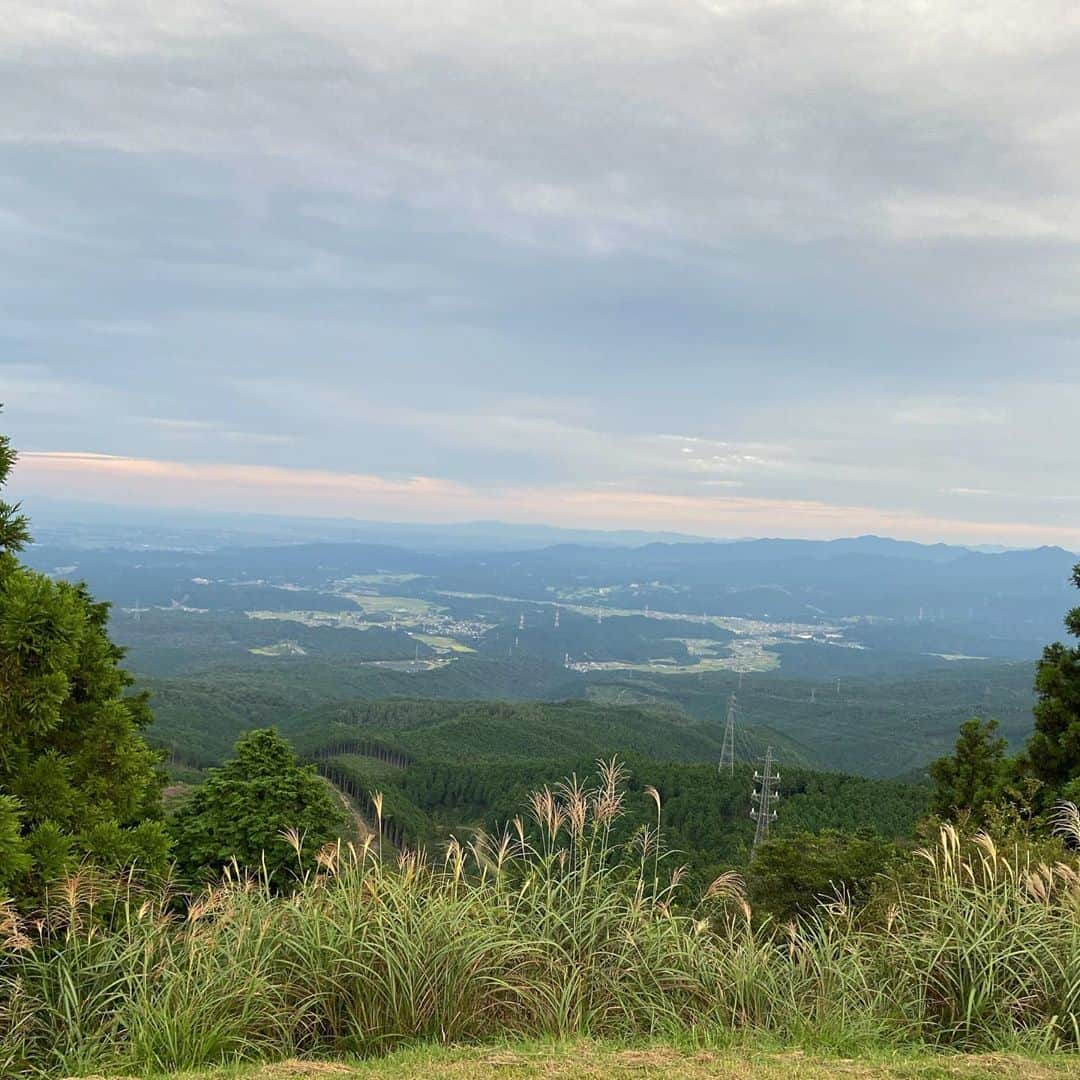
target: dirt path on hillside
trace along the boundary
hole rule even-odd
[[[378,834],[359,809],[353,799],[326,777],[322,776],[323,780],[331,789],[337,797],[353,825],[356,831],[358,840],[362,842],[369,836],[377,841]]]

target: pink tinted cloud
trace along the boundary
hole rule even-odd
[[[370,505],[377,508],[416,503],[417,513],[425,505],[452,506],[469,491],[448,481],[423,476],[394,479],[371,475],[265,466],[216,463],[189,463],[86,453],[58,452],[24,452],[19,455],[18,475],[20,483],[39,493],[62,497],[96,498],[103,501],[164,506],[196,506],[207,509],[300,514],[308,513],[352,515]]]
[[[786,500],[715,493],[701,496],[605,488],[517,487],[496,490],[482,489],[430,476],[391,478],[371,474],[218,463],[190,463],[72,452],[23,452],[15,475],[21,492],[126,504],[310,516],[443,522],[485,519],[596,528],[674,530],[717,536],[764,535],[830,537],[871,532],[905,538],[1028,545],[1051,543],[1080,548],[1080,529],[1034,523],[976,521],[827,503],[812,499]]]

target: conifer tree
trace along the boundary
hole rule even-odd
[[[175,814],[171,827],[176,838],[176,858],[181,871],[191,878],[213,879],[234,861],[243,869],[256,873],[266,872],[275,888],[286,888],[297,875],[312,866],[320,846],[341,836],[346,824],[344,812],[327,784],[318,776],[313,766],[301,766],[291,745],[273,729],[258,729],[245,734],[236,744],[235,757],[209,775]],[[291,829],[303,841],[299,857],[284,834]]]
[[[1045,785],[1048,797],[1059,794],[1065,785],[1080,778],[1080,647],[1073,647],[1057,642],[1045,648],[1037,668],[1035,687],[1038,698],[1035,708],[1035,730],[1028,743],[1023,762],[1031,774]],[[1080,605],[1066,614],[1065,625],[1070,635],[1080,639]],[[1080,563],[1073,569],[1073,582],[1080,589]]]
[[[161,774],[157,754],[148,747],[141,732],[152,720],[146,695],[129,696],[132,678],[119,666],[123,653],[107,635],[108,604],[94,602],[84,586],[53,580],[20,564],[18,554],[30,540],[28,524],[18,507],[0,499],[0,890],[29,896],[85,858],[110,867],[164,865],[169,847],[161,817]],[[4,487],[16,459],[8,438],[0,436],[0,490]]]
[[[999,797],[1006,777],[1005,740],[997,735],[998,724],[996,720],[982,721],[976,717],[962,724],[953,755],[938,759],[931,764],[929,772],[936,785],[933,807],[935,813],[944,818],[951,818],[958,812],[965,812],[980,821],[987,805]]]

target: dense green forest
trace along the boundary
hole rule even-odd
[[[533,789],[594,773],[597,760],[617,755],[628,765],[628,812],[623,828],[627,835],[649,817],[644,788],[651,784],[663,794],[667,838],[693,868],[695,880],[703,882],[725,866],[746,864],[753,832],[749,814],[754,762],[766,752],[758,730],[740,736],[737,747],[744,760],[730,776],[717,773],[723,727],[694,721],[678,710],[602,705],[581,701],[554,703],[465,702],[401,699],[322,707],[297,714],[280,727],[301,755],[351,798],[357,811],[370,817],[372,795],[382,793],[384,832],[396,846],[437,845],[453,834],[467,836],[477,829],[499,830],[518,814]],[[928,786],[823,772],[784,764],[777,830],[783,832],[863,828],[890,840],[907,837],[930,802]],[[204,763],[176,753],[170,763],[176,778],[197,783]],[[793,747],[785,761],[799,760]],[[779,736],[774,751],[786,747]]]
[[[682,716],[685,727],[671,752],[680,760],[714,760],[731,694],[738,696],[739,730],[746,735],[745,757],[749,760],[771,742],[786,762],[884,777],[908,774],[949,750],[961,723],[972,716],[997,717],[1011,744],[1018,747],[1031,731],[1033,663],[972,662],[961,669],[922,671],[906,677],[861,677],[829,682],[770,673],[741,677],[731,672],[710,672],[700,676],[596,673],[575,677],[560,666],[527,655],[511,660],[468,655],[443,668],[412,673],[378,667],[345,654],[338,656],[252,656],[242,665],[223,663],[191,673],[140,678],[153,696],[155,720],[150,739],[197,765],[222,762],[242,731],[271,724],[298,735],[306,722],[316,726],[336,708],[397,698],[458,702],[479,699],[506,702],[576,701],[581,704],[631,706],[667,717]]]
[[[301,755],[351,798],[358,811],[370,817],[373,795],[382,794],[384,833],[396,846],[439,845],[453,834],[465,838],[478,829],[497,833],[522,811],[532,790],[595,773],[597,759],[618,755],[627,769],[627,814],[619,829],[624,841],[649,818],[648,785],[663,797],[665,837],[692,869],[692,879],[702,887],[724,868],[747,864],[754,827],[749,817],[754,764],[740,764],[729,774],[716,771],[723,729],[696,723],[677,712],[573,702],[538,704],[424,701],[415,699],[328,707],[297,716],[286,729]],[[835,829],[866,832],[890,839],[906,839],[928,807],[930,792],[926,785],[872,779],[784,766],[776,832],[782,835]],[[749,759],[764,753],[765,747],[739,740]]]
[[[393,842],[411,846],[445,840],[452,834],[467,838],[475,828],[498,833],[527,807],[530,793],[546,785],[556,786],[572,775],[584,779],[595,774],[596,764],[590,758],[474,764],[423,760],[394,765],[369,754],[341,753],[318,759],[318,768],[369,811],[374,792],[385,794],[384,816]],[[754,768],[739,765],[732,775],[719,775],[714,766],[661,763],[635,754],[622,759],[627,773],[626,815],[615,835],[626,841],[654,810],[645,788],[652,786],[662,799],[665,841],[690,869],[692,885],[699,891],[725,869],[748,865],[755,824],[749,817]],[[929,806],[930,790],[923,786],[796,769],[782,772],[782,796],[773,835],[781,836],[828,830],[861,831],[890,840],[906,840]]]

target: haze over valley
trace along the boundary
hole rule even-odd
[[[882,776],[916,773],[949,747],[960,722],[972,715],[999,717],[1006,735],[1018,745],[1030,733],[1033,666],[1043,644],[1058,634],[1075,554],[1054,547],[992,552],[867,537],[833,541],[753,540],[726,543],[571,533],[566,543],[491,524],[462,529],[310,522],[292,526],[334,537],[287,543],[290,523],[221,518],[212,530],[148,521],[103,532],[90,525],[52,526],[30,552],[31,564],[52,575],[83,581],[114,605],[113,625],[133,670],[154,689],[156,718],[150,737],[187,762],[212,763],[255,718],[250,702],[215,716],[214,729],[195,739],[188,727],[198,694],[217,682],[247,685],[258,698],[275,695],[271,712],[258,711],[258,722],[290,723],[310,705],[398,696],[446,699],[576,700],[670,710],[714,733],[726,719],[731,694],[737,694],[743,757],[752,761],[773,738],[792,762]],[[343,538],[376,530],[378,543]]]

